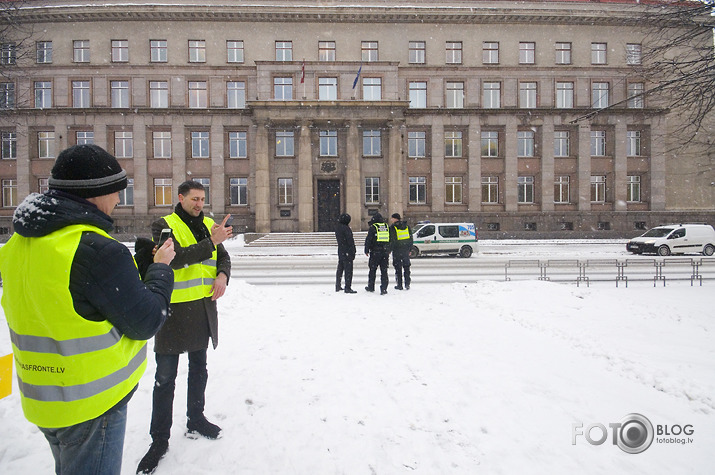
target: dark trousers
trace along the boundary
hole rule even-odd
[[[339,290],[341,288],[341,284],[343,273],[344,271],[345,279],[345,289],[350,291],[353,275],[353,260],[343,259],[339,259],[336,275],[336,290]]]
[[[172,423],[173,403],[179,356],[178,354],[156,354],[156,361],[157,365],[153,395],[153,406],[150,433],[153,440],[161,439],[169,440]],[[206,365],[207,359],[207,350],[204,349],[188,353],[189,366],[187,387],[187,418],[196,419],[203,416],[205,401],[205,392],[208,376]]]
[[[368,282],[368,289],[372,291],[375,287],[376,275],[377,268],[379,267],[381,272],[381,283],[380,287],[381,291],[386,291],[389,283],[388,271],[389,261],[389,253],[377,251],[374,251],[370,254],[368,263],[369,267]]]
[[[393,250],[393,266],[395,270],[396,282],[398,288],[403,287],[403,273],[404,275],[404,285],[409,286],[411,282],[410,271],[411,262],[409,255],[409,249]]]

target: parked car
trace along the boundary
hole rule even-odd
[[[410,257],[415,257],[425,254],[448,254],[468,258],[477,250],[477,232],[474,223],[438,223],[420,222],[413,234],[413,246],[410,252]]]
[[[715,251],[715,230],[712,225],[702,224],[678,224],[658,226],[653,228],[642,235],[629,241],[626,246],[627,251],[637,254],[653,253],[662,256],[667,256],[671,254],[700,253],[706,256],[712,256]]]

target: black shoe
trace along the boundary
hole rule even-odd
[[[346,288],[344,291],[344,292],[350,294],[354,294],[358,292],[350,288]]]
[[[161,460],[168,450],[168,440],[158,439],[153,441],[148,451],[141,460],[137,468],[136,474],[150,474],[154,472],[157,467],[160,460]]]
[[[380,294],[382,295],[386,295],[388,293],[386,289],[384,290],[381,289],[381,290]]]
[[[202,436],[209,439],[216,439],[220,437],[221,429],[220,427],[207,421],[203,416],[196,419],[189,419],[187,422],[187,430],[186,436],[190,438],[197,438],[197,436]]]
[[[410,285],[408,284],[406,284],[405,287],[406,290],[409,290],[410,289]]]
[[[397,290],[403,290],[403,287],[401,286],[395,286],[394,288]]]
[[[374,292],[374,287],[372,290],[368,285],[367,287],[366,285],[365,290],[369,292]]]
[[[335,291],[338,292],[345,290],[341,287],[336,287]]]

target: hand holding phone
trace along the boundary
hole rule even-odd
[[[164,242],[171,237],[172,229],[170,228],[163,228],[161,232],[157,246],[160,247],[164,244]]]

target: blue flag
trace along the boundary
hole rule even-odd
[[[359,80],[360,75],[361,73],[362,65],[360,65],[355,79],[354,80],[353,84],[352,89],[356,89],[355,88]]]

